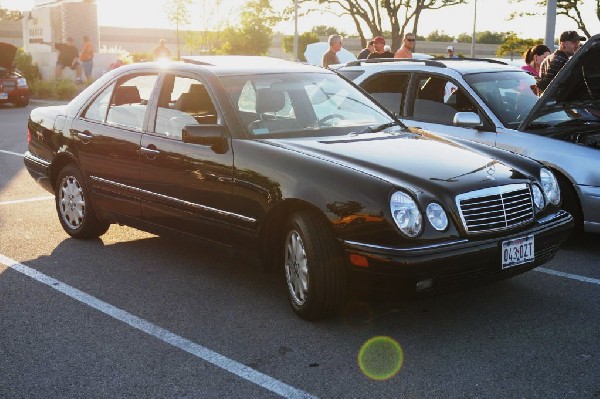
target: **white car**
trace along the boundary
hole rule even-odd
[[[457,59],[421,60],[362,60],[349,63],[339,68],[338,72],[358,84],[407,125],[420,128],[426,132],[451,138],[461,138],[503,148],[538,160],[553,170],[560,182],[564,208],[574,216],[579,230],[600,234],[600,34],[590,38],[580,50],[570,59],[540,98],[534,92],[535,78],[519,68],[494,60]]]

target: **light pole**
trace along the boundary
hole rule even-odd
[[[298,0],[295,0],[294,3],[294,22],[295,26],[294,37],[293,47],[294,59],[297,63],[299,59],[298,56]]]
[[[473,26],[472,38],[471,49],[471,58],[475,58],[475,53],[476,33],[476,26],[477,6],[477,0],[474,0],[474,7]]]

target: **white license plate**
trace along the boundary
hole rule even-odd
[[[0,100],[4,100],[8,99],[8,93],[6,93],[0,92]]]
[[[502,242],[502,249],[501,253],[502,261],[502,269],[506,269],[515,266],[535,260],[534,235],[505,241]]]

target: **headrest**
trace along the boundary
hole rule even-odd
[[[256,112],[260,114],[266,112],[275,112],[281,110],[285,105],[285,96],[283,91],[278,90],[270,88],[265,88],[263,89],[257,89],[256,96]]]
[[[136,86],[120,86],[116,88],[113,98],[113,104],[119,106],[117,105],[130,104],[137,104],[141,103],[141,99],[139,91]]]

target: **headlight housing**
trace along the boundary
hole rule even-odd
[[[546,201],[543,193],[539,186],[537,184],[533,184],[532,187],[533,200],[536,208],[538,210],[542,210],[546,205]]]
[[[540,171],[540,179],[542,186],[542,190],[548,202],[554,205],[558,205],[560,202],[560,191],[557,179],[554,175],[550,170],[546,168],[542,168]]]
[[[390,206],[392,217],[397,226],[403,234],[412,238],[418,236],[423,231],[423,220],[422,215],[415,201],[407,194],[398,190],[397,192],[393,193],[390,200]]]
[[[440,204],[436,203],[431,203],[427,206],[426,213],[427,217],[431,225],[438,231],[443,231],[447,228],[448,224],[448,218],[445,211]]]
[[[25,87],[27,86],[27,82],[25,78],[21,78],[17,79],[17,86],[20,87]]]

